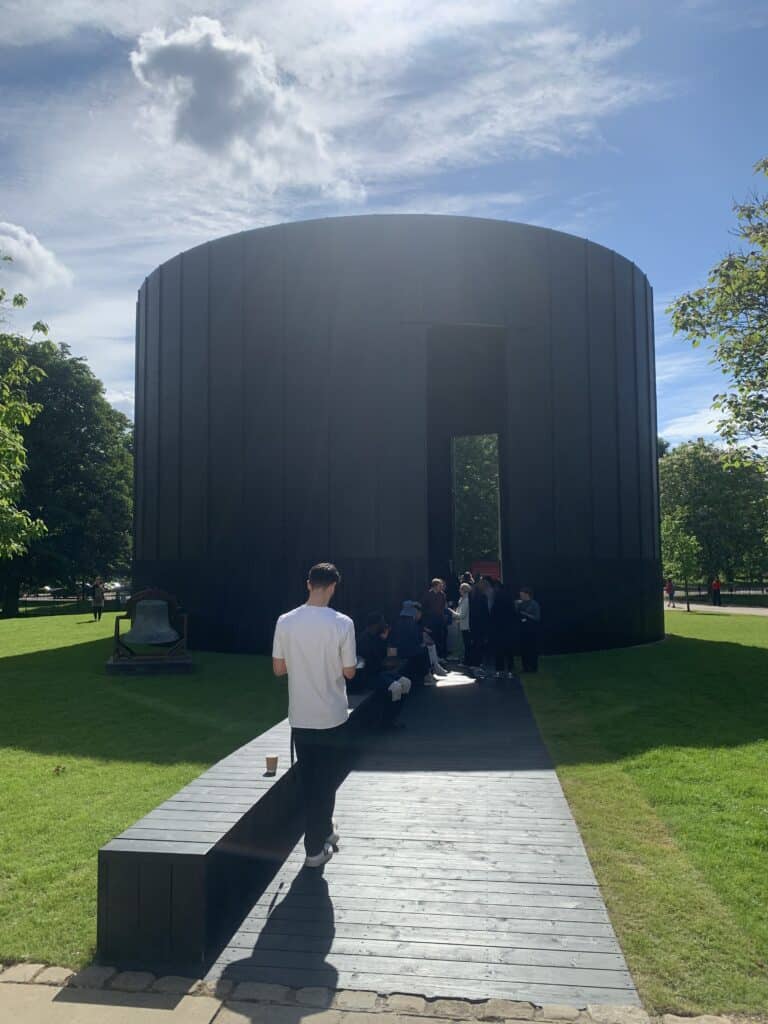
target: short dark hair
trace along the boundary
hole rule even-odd
[[[372,612],[367,615],[366,620],[366,627],[378,626],[382,626],[386,623],[385,617],[381,612]]]
[[[533,588],[527,585],[522,585],[519,589],[521,593],[526,593],[533,597],[534,593]]]
[[[341,579],[341,574],[335,565],[329,562],[322,562],[314,565],[309,571],[308,580],[311,588],[326,588],[335,583],[338,584]]]

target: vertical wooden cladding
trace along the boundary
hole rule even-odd
[[[555,528],[554,515],[553,442],[552,343],[547,231],[517,224],[509,235],[505,259],[507,306],[506,380],[507,406],[505,443],[500,444],[502,501],[507,518],[503,526],[502,545],[508,574],[530,576],[538,559],[546,561],[554,556]]]
[[[652,559],[655,554],[655,543],[652,502],[654,489],[653,485],[657,452],[656,436],[652,432],[650,381],[651,372],[649,339],[651,335],[647,318],[647,283],[645,277],[637,267],[633,267],[636,369],[638,414],[636,433],[638,444],[638,482],[640,493],[640,505],[639,516],[641,532],[641,556],[645,559]]]
[[[620,553],[620,533],[619,466],[617,420],[616,369],[613,252],[595,245],[587,245],[587,317],[589,333],[590,415],[590,432],[592,475],[592,543],[595,557],[601,559],[617,559]]]
[[[343,400],[332,381],[332,315],[336,291],[334,271],[333,228],[320,221],[286,227],[283,236],[284,286],[290,290],[290,302],[285,304],[283,352],[287,375],[283,399],[285,410],[284,449],[284,539],[286,550],[299,565],[318,560],[318,553],[329,551],[329,413],[332,385],[334,392],[333,400]]]
[[[634,288],[634,266],[628,261],[614,253],[615,308],[616,318],[616,397],[618,413],[617,426],[619,461],[621,548],[622,557],[626,559],[638,559],[641,554],[639,467],[638,438],[638,395],[635,341]]]
[[[657,440],[658,434],[656,388],[655,342],[653,290],[646,279],[646,311],[648,331],[647,339],[650,367],[648,384],[650,400],[650,429],[652,441],[654,446],[652,462],[653,466],[652,476],[651,513],[653,532],[653,559],[660,561],[661,556],[660,537],[660,520]]]
[[[241,534],[244,526],[244,483],[243,432],[244,397],[243,390],[243,359],[245,325],[243,316],[245,235],[239,234],[210,243],[209,251],[208,417],[209,421],[208,442],[208,532],[210,556],[231,571],[241,566],[242,558]]]
[[[182,442],[180,460],[181,494],[180,542],[180,559],[189,562],[203,561],[208,555],[208,427],[208,246],[200,246],[183,254],[181,278],[182,335],[181,396],[181,432]]]
[[[586,315],[586,243],[580,239],[565,235],[549,237],[549,259],[551,302],[553,478],[556,552],[561,559],[585,560],[591,556],[592,487],[590,431],[590,361],[588,347]],[[567,572],[567,562],[562,567]]]
[[[146,297],[147,285],[146,280],[139,290],[136,309],[135,401],[134,450],[134,552],[137,559],[141,560],[145,559],[144,526],[149,510],[144,499],[144,480],[145,470],[144,447],[147,428],[145,412],[145,402],[146,390],[144,384],[146,361]]]
[[[284,509],[284,472],[283,457],[286,410],[285,403],[285,375],[283,341],[283,271],[282,226],[244,234],[244,304],[245,344],[243,354],[243,452],[244,494],[243,527],[239,533],[247,566],[261,591],[264,579],[274,579],[286,554],[283,535]]]
[[[159,369],[160,395],[158,423],[159,437],[159,477],[158,481],[160,514],[158,520],[158,556],[160,560],[173,560],[179,557],[179,534],[181,518],[180,491],[180,460],[181,448],[180,425],[181,401],[181,258],[177,257],[160,267],[161,285]]]
[[[159,489],[160,399],[162,382],[160,378],[161,324],[160,315],[161,293],[161,272],[158,268],[147,280],[146,301],[146,335],[144,365],[144,420],[151,428],[145,432],[143,439],[143,458],[144,462],[143,481],[144,488],[143,499],[146,512],[143,527],[144,558],[158,559],[158,530],[161,514]]]

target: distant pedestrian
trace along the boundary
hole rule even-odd
[[[533,590],[529,587],[521,587],[519,599],[515,603],[519,621],[520,652],[523,672],[538,672],[539,627],[541,618],[540,606],[533,596]]]
[[[672,578],[668,578],[664,589],[667,596],[667,608],[676,608],[675,599],[675,595],[676,591],[675,584]]]
[[[460,595],[457,609],[459,625],[464,651],[463,664],[466,666],[470,665],[471,653],[470,610],[470,596],[472,588],[468,582],[463,582],[460,587]]]
[[[104,610],[105,602],[105,591],[103,581],[98,576],[92,585],[91,590],[92,607],[93,615],[95,621],[100,621]]]
[[[711,593],[712,605],[720,607],[721,605],[721,581],[717,575],[711,584]]]
[[[273,644],[273,670],[276,677],[288,676],[289,718],[296,751],[305,818],[305,867],[318,868],[330,860],[339,837],[333,819],[336,790],[341,779],[344,738],[342,731],[348,717],[348,703],[345,680],[354,679],[357,661],[354,626],[351,619],[329,607],[341,577],[336,565],[318,562],[310,571],[307,582],[308,598],[306,603],[281,616],[277,621]]]

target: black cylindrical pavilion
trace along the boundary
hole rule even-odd
[[[532,584],[543,607],[546,648],[561,651],[623,646],[662,637],[652,296],[645,274],[617,253],[569,234],[514,223],[462,217],[398,215],[335,218],[273,226],[229,236],[187,251],[155,269],[140,288],[137,312],[135,585],[155,585],[175,593],[189,613],[192,645],[225,650],[268,651],[275,616],[303,599],[303,578],[312,562],[333,559],[344,575],[336,606],[358,617],[373,609],[395,614],[403,598],[420,596],[431,576],[449,572],[452,546],[451,438],[468,433],[499,433],[502,561],[505,581]]]

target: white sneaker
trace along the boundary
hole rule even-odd
[[[432,687],[437,685],[437,680],[431,672],[426,674],[424,678],[424,686]]]
[[[388,687],[389,692],[391,693],[392,701],[397,702],[401,700],[403,691],[399,679],[391,683]]]
[[[411,681],[408,677],[402,676],[396,681],[399,683],[402,694],[406,695],[410,692],[411,688]]]
[[[309,868],[318,868],[326,864],[333,856],[333,848],[327,844],[320,853],[315,855],[309,855],[305,857],[304,867]]]

